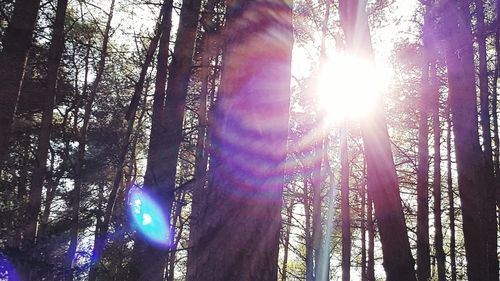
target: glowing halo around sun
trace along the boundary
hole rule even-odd
[[[337,54],[330,59],[322,64],[317,81],[316,88],[317,100],[319,108],[323,113],[328,123],[333,123],[342,121],[348,119],[358,119],[368,116],[375,106],[381,94],[388,86],[392,78],[392,70],[389,66],[381,64],[376,64],[372,61],[359,57],[343,54]]]

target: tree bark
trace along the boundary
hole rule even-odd
[[[222,79],[220,92],[211,125],[211,143],[212,149],[209,176],[207,207],[200,228],[200,245],[193,250],[198,259],[194,280],[256,280],[269,281],[278,279],[278,255],[283,178],[285,165],[290,91],[291,53],[293,40],[291,20],[292,10],[288,2],[280,0],[262,1],[230,1],[229,7]]]
[[[446,44],[446,58],[448,69],[448,79],[450,100],[456,151],[459,189],[462,203],[463,226],[467,263],[467,273],[469,280],[498,280],[498,265],[496,241],[496,214],[492,172],[479,144],[478,123],[475,84],[475,71],[469,6],[451,1],[445,1],[441,9],[443,19],[446,24],[443,29],[443,34]]]
[[[416,280],[414,266],[414,261],[411,253],[399,190],[398,182],[389,139],[385,118],[382,111],[382,107],[380,103],[373,111],[369,118],[363,121],[362,130],[368,176],[368,191],[374,203],[376,216],[381,240],[384,259],[384,267],[386,272],[387,280],[405,280],[412,281]],[[341,25],[344,31],[348,50],[352,53],[370,59],[372,55],[371,39],[365,7],[366,1],[348,1],[344,0],[339,3]]]
[[[9,141],[11,133],[11,128],[24,76],[24,72],[28,54],[32,44],[32,39],[37,17],[40,0],[17,0],[14,4],[13,14],[5,33],[2,44],[3,49],[0,53],[0,99],[2,102],[0,104],[0,164],[4,162],[8,149]],[[36,220],[34,216],[29,219]]]

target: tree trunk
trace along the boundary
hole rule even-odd
[[[175,193],[177,160],[180,146],[183,137],[182,132],[185,105],[193,58],[193,54],[199,15],[202,0],[189,1],[185,0],[182,5],[178,30],[171,63],[165,102],[157,121],[158,126],[152,130],[145,181],[145,188],[151,190],[165,210],[169,225]],[[132,262],[132,267],[138,271],[140,280],[162,280],[166,263],[167,252],[165,248],[160,248],[137,236],[135,240],[136,254]],[[170,233],[168,238],[170,247],[172,245],[174,234]],[[164,81],[160,81],[162,87],[164,87]],[[157,129],[161,132],[152,132]]]
[[[441,173],[441,132],[439,112],[440,105],[439,100],[439,90],[438,79],[436,71],[436,61],[433,60],[430,71],[430,78],[434,100],[432,124],[434,136],[433,143],[434,141],[434,159],[433,182],[432,186],[434,199],[433,210],[434,208],[434,244],[437,263],[438,277],[438,281],[446,281],[446,258],[443,247],[443,241],[442,222],[441,218],[442,214],[441,203],[442,205],[441,192],[441,182],[442,178]]]
[[[311,202],[309,192],[309,186],[307,176],[303,183],[303,198],[305,221],[305,227],[304,231],[305,233],[304,237],[305,243],[305,265],[306,281],[314,281],[314,261],[312,237],[311,232],[312,232],[311,227]]]
[[[111,30],[111,23],[113,16],[115,0],[111,0],[111,2],[106,25],[103,36],[102,48],[100,52],[100,56],[97,68],[96,75],[88,96],[88,99],[85,105],[83,123],[78,135],[79,141],[75,171],[74,189],[71,192],[71,215],[70,238],[70,243],[63,264],[65,280],[73,280],[73,274],[72,265],[76,253],[78,241],[79,224],[79,217],[81,196],[81,192],[83,185],[83,173],[85,153],[87,141],[87,135],[90,124],[90,120],[92,111],[92,107],[95,100],[104,71],[107,56],[107,52]],[[79,117],[75,114],[75,120]]]
[[[367,273],[367,281],[375,281],[375,258],[374,254],[375,250],[374,251],[375,243],[375,224],[373,218],[373,203],[369,191],[367,194],[367,217],[368,239],[368,250]]]
[[[35,233],[34,229],[38,220],[38,216],[41,207],[42,191],[46,173],[46,165],[49,149],[53,115],[56,93],[57,75],[64,47],[64,26],[66,15],[67,0],[59,0],[57,4],[56,14],[49,51],[48,66],[45,94],[43,98],[43,111],[37,148],[35,165],[32,176],[29,198],[30,202],[29,206],[30,220],[29,232],[25,235],[25,241],[29,241],[32,246],[35,239]],[[31,271],[31,277],[37,279],[39,275],[39,268],[33,268],[33,263],[26,268],[27,271]],[[39,255],[32,252],[32,257],[34,258]]]
[[[350,281],[351,253],[351,220],[350,216],[349,193],[349,174],[350,172],[348,156],[347,129],[347,124],[344,124],[344,127],[341,128],[340,152],[341,160],[341,203],[342,225],[342,281]]]
[[[447,6],[442,7],[443,20],[447,23],[443,31],[446,44],[446,58],[448,69],[448,78],[450,101],[455,139],[459,188],[462,204],[463,226],[467,263],[467,273],[469,280],[498,280],[498,265],[496,241],[496,214],[492,172],[484,155],[479,143],[477,110],[475,84],[475,71],[469,8],[451,1],[446,1]]]
[[[360,185],[361,207],[361,237],[361,281],[367,281],[367,250],[366,245],[367,217],[367,198],[366,185],[364,181],[365,179],[365,175],[366,171],[365,162],[363,161],[363,170],[362,184]]]
[[[212,67],[210,63],[220,48],[217,38],[217,30],[220,26],[219,22],[215,23],[216,17],[216,5],[220,1],[212,0],[207,2],[201,22],[205,23],[201,51],[201,68],[199,78],[201,85],[198,110],[198,130],[196,147],[195,170],[195,176],[196,184],[192,192],[189,239],[189,247],[188,251],[186,280],[191,280],[193,271],[196,264],[196,259],[193,255],[192,249],[197,246],[199,233],[198,226],[206,195],[206,176],[207,170],[209,145],[207,140],[208,130],[208,110],[210,94],[209,91],[209,85]],[[214,72],[211,76],[215,76]]]
[[[207,205],[200,227],[200,244],[193,251],[198,258],[194,280],[254,280],[269,281],[278,279],[278,256],[283,178],[285,165],[289,110],[292,38],[291,7],[286,1],[279,0],[230,2],[227,22],[226,45],[221,86],[211,128],[212,150],[210,166]]]
[[[479,63],[479,83],[480,105],[480,122],[482,131],[482,135],[485,158],[488,165],[492,170],[493,166],[490,119],[489,106],[488,70],[487,65],[486,37],[485,24],[484,6],[483,4],[484,0],[474,0],[476,7],[476,24],[477,30],[476,35],[478,47]]]
[[[290,202],[288,207],[286,208],[287,214],[286,219],[287,217],[286,226],[285,224],[284,243],[283,247],[284,253],[284,254],[282,266],[282,270],[281,281],[286,281],[287,279],[288,256],[289,254],[290,239],[292,223],[293,211],[293,210],[295,202],[293,197]]]
[[[363,121],[362,130],[368,176],[368,191],[374,203],[376,216],[381,239],[385,270],[388,281],[399,280],[405,280],[412,281],[416,280],[414,266],[414,261],[411,253],[399,191],[399,187],[388,134],[385,118],[382,111],[382,106],[380,103],[373,111],[369,118]],[[342,0],[340,4],[340,21],[346,37],[347,48],[352,53],[370,59],[372,56],[371,39],[364,1],[350,1]]]
[[[426,13],[424,18],[423,37],[422,73],[420,91],[418,138],[418,156],[417,179],[417,276],[419,281],[427,281],[431,275],[430,254],[429,231],[429,181],[428,177],[429,173],[429,151],[428,138],[429,134],[428,115],[428,108],[430,104],[429,100],[430,98],[429,91],[431,90],[430,83],[430,52],[432,52],[429,40],[431,29],[431,22],[430,13],[426,7]]]
[[[450,242],[450,259],[451,281],[457,281],[456,253],[456,249],[455,228],[455,210],[454,201],[453,180],[452,176],[451,143],[451,138],[452,128],[450,106],[448,100],[446,116],[447,120],[447,136],[446,140],[447,158],[447,187],[449,211]]]
[[[12,124],[17,104],[21,89],[27,57],[32,44],[32,39],[37,17],[40,0],[17,0],[14,4],[14,10],[8,26],[5,32],[2,44],[3,49],[0,53],[0,99],[2,102],[0,104],[0,164],[2,164],[6,156],[8,148]],[[28,218],[32,221],[37,221],[31,211]],[[27,230],[31,233],[35,230]]]

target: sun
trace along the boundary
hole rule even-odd
[[[327,122],[331,123],[340,122],[349,119],[358,119],[368,116],[373,109],[380,95],[389,86],[392,76],[392,70],[388,65],[378,64],[364,58],[343,54],[337,54],[322,64],[316,86],[318,106],[323,113]]]

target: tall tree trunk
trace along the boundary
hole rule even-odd
[[[368,190],[374,203],[376,216],[381,239],[384,261],[383,263],[388,281],[401,280],[415,281],[414,261],[411,253],[399,190],[398,182],[389,139],[385,118],[382,111],[382,106],[380,103],[363,123],[362,130],[368,173]],[[351,1],[341,0],[340,5],[340,21],[346,37],[347,48],[354,54],[370,59],[372,56],[371,39],[365,7],[366,1]]]
[[[432,188],[434,199],[433,205],[434,213],[434,245],[436,257],[438,274],[438,281],[446,281],[446,258],[443,247],[443,243],[442,222],[441,218],[442,214],[441,206],[442,202],[441,195],[441,182],[442,178],[441,171],[441,129],[439,111],[440,106],[439,95],[440,97],[436,65],[436,61],[433,59],[430,67],[430,75],[431,89],[433,96],[433,106],[432,119],[434,150],[434,157],[433,180]]]
[[[81,196],[81,192],[83,185],[83,173],[85,153],[87,141],[87,135],[89,127],[93,104],[96,98],[100,83],[105,69],[108,47],[111,31],[111,23],[113,16],[115,0],[111,0],[108,16],[103,36],[102,46],[96,72],[96,76],[93,83],[85,105],[84,111],[83,124],[78,133],[79,141],[75,170],[74,188],[71,192],[71,215],[70,238],[70,243],[63,264],[65,280],[73,280],[73,272],[72,267],[77,248],[79,227],[80,227],[79,218]],[[76,115],[75,119],[79,117]]]
[[[283,247],[284,253],[283,257],[282,270],[281,281],[286,281],[287,279],[287,274],[288,260],[290,243],[290,239],[292,223],[293,212],[295,201],[293,197],[290,201],[289,205],[286,209],[287,213],[286,219],[287,219],[285,227],[284,239],[284,243]]]
[[[34,241],[35,237],[35,230],[41,206],[42,190],[46,173],[46,165],[49,149],[53,115],[56,93],[57,75],[64,47],[64,26],[66,15],[67,0],[59,0],[57,4],[56,14],[49,51],[48,66],[45,93],[43,99],[43,110],[37,149],[35,165],[32,176],[29,200],[29,208],[30,218],[35,218],[34,220],[30,219],[30,224],[29,231],[26,236],[25,241],[30,241],[30,245]],[[31,271],[31,277],[37,279],[39,274],[39,268],[33,268],[33,263],[25,269]],[[36,259],[37,254],[32,252],[32,257]]]
[[[145,182],[145,187],[154,193],[165,210],[169,226],[174,197],[176,181],[175,180],[179,148],[182,140],[182,131],[186,99],[191,70],[199,14],[201,6],[201,0],[189,1],[185,0],[182,5],[174,50],[171,63],[165,101],[157,129],[162,132],[153,137],[153,127],[151,138]],[[131,265],[139,271],[139,280],[162,280],[166,264],[167,252],[165,248],[158,247],[146,241],[140,236],[136,236],[135,243],[136,253]],[[174,234],[170,232],[168,245],[172,245]]]
[[[366,185],[364,181],[365,179],[365,172],[366,170],[365,163],[363,160],[363,171],[362,184],[360,185],[361,207],[361,228],[360,226],[361,232],[361,281],[367,281],[367,250],[366,246],[367,216],[367,198]]]
[[[476,22],[477,30],[476,35],[478,47],[479,63],[479,83],[480,105],[480,122],[482,131],[482,135],[484,152],[487,164],[489,166],[493,169],[493,165],[490,121],[489,102],[488,72],[487,63],[486,38],[484,7],[483,0],[474,0],[476,8]]]
[[[450,259],[451,281],[457,281],[456,253],[455,224],[455,209],[454,202],[453,179],[452,175],[451,144],[452,125],[450,107],[448,100],[446,112],[447,124],[447,136],[446,140],[447,158],[447,188],[448,200],[449,210],[448,208],[449,216],[450,238]]]
[[[305,233],[304,237],[305,243],[305,267],[306,281],[314,281],[314,261],[312,237],[311,232],[312,232],[311,227],[311,203],[309,189],[308,179],[306,176],[303,183],[303,199],[305,219]]]
[[[211,129],[212,149],[206,210],[200,226],[200,245],[192,250],[198,258],[194,280],[260,280],[264,281],[277,280],[279,274],[277,269],[283,180],[286,158],[286,148],[290,91],[291,53],[293,40],[291,20],[292,10],[288,2],[281,0],[229,2],[229,8],[222,80]],[[252,249],[252,254],[248,254],[248,249]]]
[[[204,14],[201,21],[204,25],[204,31],[202,41],[201,56],[201,68],[199,76],[201,83],[198,110],[198,130],[196,147],[195,170],[195,176],[196,184],[192,192],[189,239],[189,247],[188,251],[186,280],[191,280],[196,264],[197,257],[193,256],[192,249],[197,246],[199,233],[198,226],[206,195],[206,178],[208,159],[209,144],[207,140],[208,130],[208,109],[210,97],[209,88],[212,67],[210,63],[220,48],[217,38],[217,30],[220,26],[219,22],[216,23],[216,7],[219,2],[218,0],[212,0],[207,2],[204,8]],[[214,70],[212,77],[216,75]]]
[[[142,93],[148,69],[153,59],[161,34],[161,26],[165,24],[164,21],[170,22],[170,16],[164,17],[164,12],[168,7],[164,4],[169,1],[165,1],[160,13],[160,22],[155,31],[155,33],[148,46],[138,79],[134,89],[134,94],[131,101],[126,115],[127,123],[127,129],[121,145],[121,150],[111,192],[107,201],[106,208],[102,217],[99,215],[96,221],[96,233],[92,252],[92,256],[90,264],[89,281],[96,281],[98,273],[98,268],[105,246],[111,218],[115,208],[117,196],[123,174],[123,170],[127,154],[130,146],[137,110]]]
[[[2,102],[0,104],[0,164],[2,164],[7,153],[13,119],[21,89],[27,57],[32,44],[32,39],[37,17],[40,0],[17,0],[14,4],[13,14],[5,33],[2,44],[2,50],[0,53],[0,99]],[[30,215],[29,219],[37,221],[31,212],[27,215]],[[27,230],[31,233],[35,230]]]
[[[312,259],[314,262],[314,276],[315,280],[318,280],[320,273],[320,254],[323,235],[322,198],[321,193],[323,180],[322,179],[322,161],[324,153],[324,144],[323,137],[321,137],[315,142],[312,153],[314,158],[313,171],[311,177],[312,205],[312,247],[313,251],[311,252],[313,255]]]
[[[375,224],[373,218],[373,202],[370,194],[368,191],[367,196],[367,217],[368,239],[368,250],[367,273],[367,281],[375,281],[375,254],[374,256],[375,250]]]
[[[475,72],[471,28],[468,5],[445,1],[441,10],[444,23],[443,34],[446,44],[446,58],[448,69],[448,78],[450,101],[455,139],[459,188],[462,204],[463,226],[467,263],[467,275],[470,280],[498,280],[498,261],[496,251],[496,214],[492,172],[479,144],[478,123],[475,84]]]
[[[349,172],[350,172],[348,156],[347,127],[346,123],[341,129],[340,151],[341,161],[341,203],[342,225],[342,281],[350,281],[351,253],[351,220],[350,216],[349,193]]]
[[[427,10],[426,12],[423,29],[424,42],[422,60],[422,75],[421,79],[418,124],[418,156],[417,179],[417,276],[419,281],[426,281],[431,277],[430,254],[429,231],[429,181],[428,177],[429,173],[429,151],[428,140],[429,130],[428,117],[430,83],[429,75],[430,59],[429,60],[431,49],[429,43],[431,19]]]

